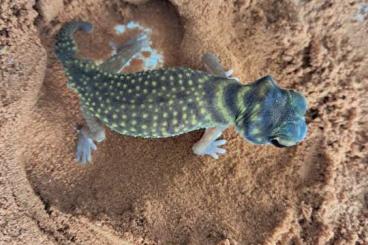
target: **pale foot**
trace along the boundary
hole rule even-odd
[[[194,144],[192,148],[194,153],[197,155],[203,156],[204,155],[208,155],[214,158],[214,159],[218,159],[220,154],[221,155],[222,155],[226,153],[226,150],[220,147],[221,146],[225,144],[226,144],[227,141],[222,139],[223,140],[217,140],[213,141],[207,145],[204,146],[199,142],[195,144]]]
[[[79,135],[77,147],[76,158],[79,163],[84,165],[85,164],[92,161],[92,151],[97,149],[97,148],[91,137],[86,136],[81,130],[79,133]]]

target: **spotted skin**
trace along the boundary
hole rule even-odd
[[[273,144],[277,146],[290,146],[300,142],[306,135],[306,126],[304,116],[307,106],[305,98],[299,93],[279,88],[270,76],[264,77],[249,85],[245,85],[216,71],[214,66],[206,72],[184,68],[173,68],[139,72],[127,74],[113,72],[109,69],[110,64],[97,66],[94,62],[76,57],[77,47],[72,35],[77,30],[91,31],[92,27],[90,23],[74,21],[63,26],[57,37],[55,48],[55,53],[63,65],[68,79],[68,86],[78,93],[82,107],[86,115],[99,121],[113,130],[121,134],[149,138],[170,137],[203,128],[209,129],[201,141],[194,146],[193,151],[199,155],[212,155],[223,154],[224,150],[217,146],[224,145],[223,141],[215,143],[222,131],[230,125],[234,125],[239,133],[252,142],[258,144]],[[90,162],[90,153],[95,147],[94,143],[87,140],[90,134],[84,134],[79,151],[83,158]]]

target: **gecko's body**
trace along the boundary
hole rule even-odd
[[[119,73],[110,67],[116,66],[116,57],[99,66],[91,61],[76,58],[76,47],[72,34],[78,29],[91,30],[90,24],[83,22],[72,22],[65,25],[58,35],[55,51],[58,57],[62,62],[69,80],[67,85],[74,89],[80,97],[81,107],[89,126],[79,140],[80,154],[89,155],[93,144],[93,140],[100,141],[104,136],[99,140],[97,134],[104,130],[98,125],[101,122],[116,132],[127,135],[150,138],[167,137],[178,135],[201,128],[207,128],[206,133],[200,142],[195,145],[194,152],[201,155],[206,154],[214,156],[225,152],[219,146],[225,142],[216,140],[224,129],[230,125],[235,125],[238,132],[254,143],[259,144],[273,143],[277,146],[286,146],[293,145],[304,138],[306,130],[304,116],[306,109],[306,103],[304,97],[296,92],[282,89],[278,87],[271,77],[267,76],[249,85],[244,85],[233,79],[187,68],[178,68],[160,69],[127,74]],[[89,160],[90,156],[85,156],[82,160]]]
[[[220,101],[221,96],[214,97],[214,93],[221,94],[220,87],[226,87],[238,83],[234,80],[219,79],[206,73],[185,68],[160,69],[152,71],[146,71],[129,74],[113,74],[104,72],[87,62],[76,61],[72,68],[67,71],[73,79],[77,74],[82,74],[78,80],[72,79],[73,84],[69,84],[79,93],[82,105],[92,114],[113,130],[127,135],[152,138],[173,136],[202,128],[214,127],[220,124],[229,125],[235,117],[226,117],[219,114],[216,106],[226,106],[225,101]]]

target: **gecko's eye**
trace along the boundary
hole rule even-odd
[[[277,147],[282,148],[287,147],[287,146],[280,144],[278,140],[276,139],[271,139],[270,142],[271,144]]]

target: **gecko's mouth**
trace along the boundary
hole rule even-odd
[[[288,146],[282,144],[281,145],[277,139],[276,139],[272,139],[271,138],[270,143],[276,147],[280,148],[284,148]]]

